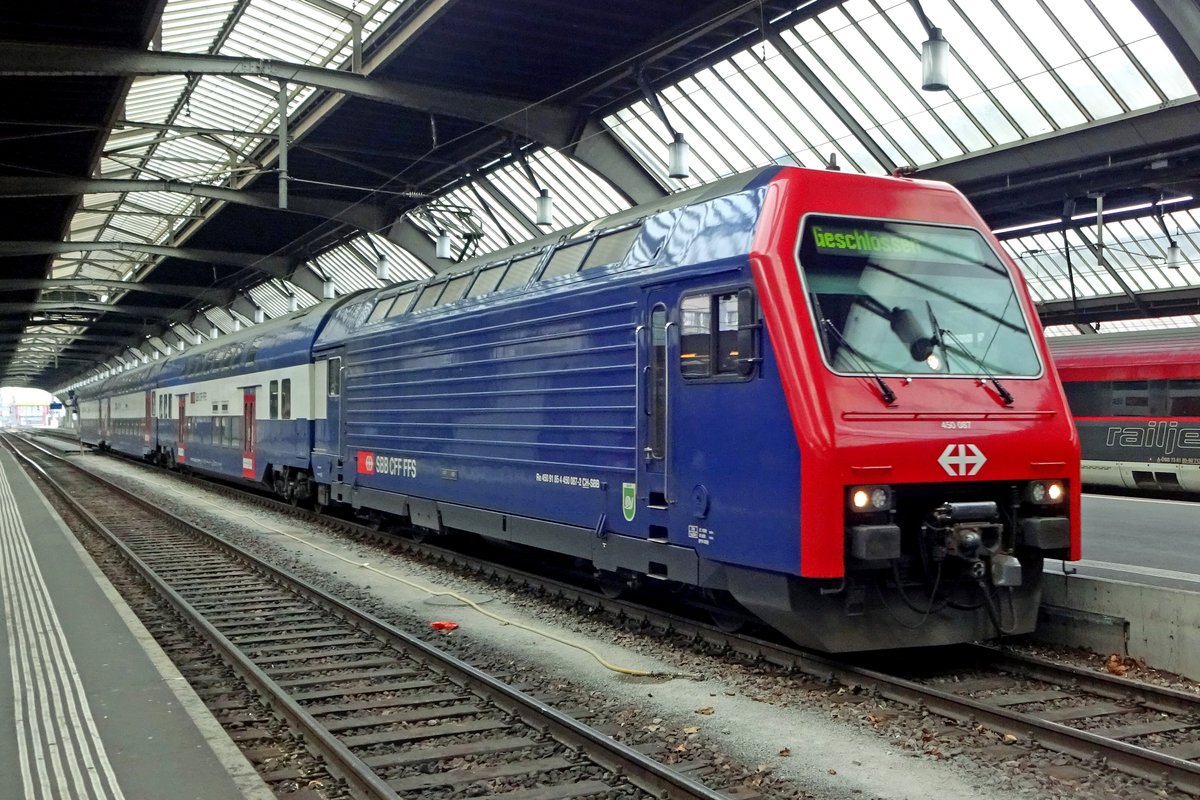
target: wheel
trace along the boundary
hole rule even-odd
[[[596,575],[599,590],[604,597],[611,599],[617,599],[624,593],[627,588],[627,582],[621,578],[619,574],[607,571],[599,571]]]
[[[708,613],[715,627],[719,630],[725,633],[737,633],[744,627],[749,620],[745,616],[734,611],[730,611],[710,609]]]

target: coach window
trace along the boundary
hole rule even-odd
[[[1150,413],[1149,386],[1147,381],[1120,381],[1112,383],[1112,409],[1111,413],[1115,416],[1146,416]]]
[[[369,325],[385,318],[395,299],[395,296],[384,298],[379,300],[370,313],[366,321]]]
[[[336,397],[340,395],[341,369],[342,360],[339,356],[328,360],[327,367],[327,395],[330,397]]]
[[[472,298],[495,291],[502,277],[508,263],[504,262],[486,267],[480,270],[476,280],[467,292],[467,297]]]
[[[279,392],[278,381],[272,380],[269,385],[269,418],[273,419],[277,419],[279,415]]]
[[[525,257],[513,260],[501,281],[497,290],[502,290],[525,286],[529,281],[541,259],[543,253],[539,252]]]
[[[415,294],[415,290],[407,290],[397,295],[394,302],[389,310],[387,315],[389,318],[397,316],[407,311]]]
[[[420,311],[432,307],[436,304],[437,299],[445,287],[445,281],[428,285],[421,293],[413,307],[413,311]]]
[[[291,379],[282,379],[281,384],[281,399],[280,403],[281,409],[281,419],[291,419]]]
[[[577,272],[589,248],[590,241],[583,241],[562,246],[553,253],[541,276],[542,281]]]
[[[1200,417],[1200,381],[1192,380],[1171,380],[1169,384],[1169,416]]]
[[[1071,412],[1076,417],[1097,417],[1110,416],[1112,412],[1112,388],[1110,382],[1070,382],[1064,383],[1064,389]]]
[[[585,270],[593,268],[622,262],[641,229],[641,225],[635,225],[629,228],[600,236],[595,243],[585,259],[580,269]]]
[[[438,301],[438,305],[443,305],[455,302],[463,297],[474,275],[473,271],[464,274],[456,276],[450,280]]]
[[[712,357],[711,342],[711,303],[708,295],[684,297],[681,303],[681,323],[680,364],[682,375],[690,378],[709,376]]]

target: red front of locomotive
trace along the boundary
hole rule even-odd
[[[860,633],[821,646],[848,649],[948,642],[1031,630],[1036,619],[1043,557],[1079,559],[1079,443],[1031,301],[1019,273],[961,193],[943,184],[783,169],[769,187],[751,261],[801,455],[799,593],[838,599],[832,612],[856,619]]]

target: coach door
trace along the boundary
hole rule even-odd
[[[343,437],[342,404],[343,358],[339,355],[318,361],[317,380],[324,374],[324,413],[316,414],[314,436],[314,449],[340,457]]]
[[[178,398],[177,442],[176,459],[178,463],[185,463],[186,455],[186,432],[187,428],[186,409],[187,397],[181,394]]]
[[[144,443],[144,447],[148,452],[152,447],[153,408],[153,392],[148,389],[145,393]]]
[[[251,479],[257,478],[257,469],[255,452],[256,436],[256,392],[254,387],[250,387],[243,390],[243,417],[241,446],[242,450],[242,474],[244,478]]]

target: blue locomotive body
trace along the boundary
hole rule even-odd
[[[603,247],[605,237],[625,237],[619,259],[503,291],[386,316],[373,314],[376,304],[392,301],[393,291],[362,298],[358,324],[331,323],[317,341],[316,359],[341,359],[342,477],[331,484],[331,500],[401,514],[430,529],[456,528],[588,559],[600,570],[626,570],[697,586],[728,565],[773,570],[799,562],[795,528],[799,461],[794,438],[777,434],[791,427],[780,384],[730,370],[691,377],[666,366],[680,361],[686,337],[670,337],[671,329],[653,321],[685,298],[697,298],[696,324],[712,322],[714,298],[735,298],[753,287],[748,254],[763,191],[753,183],[742,191],[674,209],[641,226],[583,238],[575,255],[567,248],[512,253],[485,266],[500,272],[524,269],[545,276],[557,259],[577,258]],[[400,300],[416,307],[424,294],[448,290],[453,275]],[[754,374],[774,372],[770,348],[765,347]],[[753,537],[738,533],[752,519]]]

